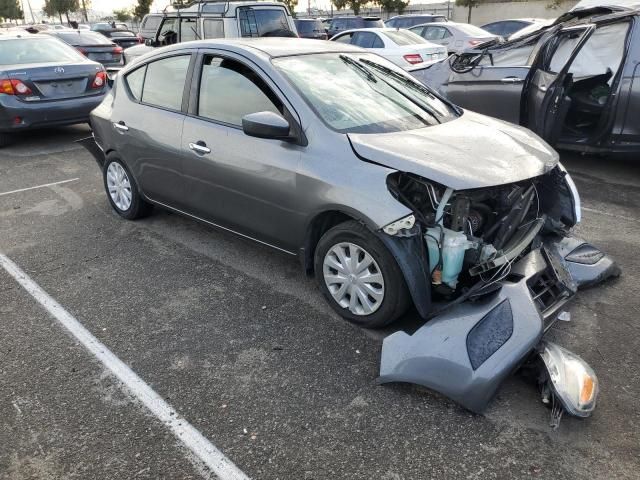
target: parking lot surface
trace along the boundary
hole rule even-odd
[[[249,477],[259,479],[376,479],[475,478],[636,479],[640,466],[640,339],[638,329],[640,282],[640,163],[631,159],[562,155],[581,192],[584,218],[578,233],[613,256],[623,268],[622,278],[580,293],[569,307],[573,321],[555,326],[548,335],[589,362],[601,381],[599,405],[591,419],[564,418],[558,431],[549,428],[549,412],[540,401],[535,387],[516,375],[507,381],[485,415],[473,415],[442,396],[409,384],[375,385],[382,338],[391,331],[367,331],[344,322],[333,312],[293,258],[159,209],[143,221],[127,222],[112,212],[104,193],[101,175],[93,157],[72,141],[90,134],[87,127],[77,126],[34,134],[0,152],[0,253],[6,255]],[[54,478],[102,479],[213,478],[217,477],[6,272],[0,268],[0,419],[0,479]],[[403,324],[415,321],[410,313]]]

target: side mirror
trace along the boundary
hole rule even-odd
[[[246,115],[242,119],[243,130],[246,135],[259,138],[272,139],[291,140],[290,133],[290,125],[283,117],[278,114],[268,111],[264,111]]]
[[[155,47],[156,45],[156,43],[154,39],[146,38],[144,42],[145,45],[151,47]]]

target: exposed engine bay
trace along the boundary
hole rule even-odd
[[[427,322],[412,335],[400,330],[384,339],[379,382],[409,382],[423,385],[445,394],[470,410],[482,412],[506,376],[522,365],[535,365],[542,401],[552,408],[552,425],[556,428],[563,412],[588,417],[595,407],[598,386],[595,374],[579,357],[544,339],[543,335],[557,319],[568,320],[571,314],[560,310],[581,286],[592,285],[621,272],[616,264],[597,248],[570,234],[570,229],[580,221],[580,200],[570,175],[559,165],[547,173],[530,179],[489,187],[456,191],[411,173],[395,172],[387,177],[387,186],[392,195],[414,213],[384,227],[384,236],[408,278],[413,274],[417,281],[408,283],[419,312]],[[429,308],[421,308],[420,289],[429,289]],[[426,264],[424,283],[419,281],[420,271],[409,267],[417,262]],[[408,254],[413,256],[411,262],[403,261]]]
[[[479,285],[475,291],[485,290],[508,276],[513,262],[532,248],[539,247],[534,242],[540,232],[566,231],[576,223],[574,202],[561,170],[555,169],[545,175],[523,181],[489,188],[455,191],[425,180],[414,174],[399,172],[388,177],[388,188],[397,199],[413,211],[414,222],[421,230],[426,243],[431,281],[434,288],[433,293],[443,299],[449,299],[469,292],[472,285]]]

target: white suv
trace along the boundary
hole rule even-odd
[[[297,33],[295,25],[291,15],[285,4],[275,1],[214,1],[209,0],[196,3],[186,8],[165,11],[163,18],[153,38],[148,40],[142,45],[126,49],[124,53],[124,59],[127,64],[156,47],[194,40],[203,39],[271,36],[282,37],[296,37]]]

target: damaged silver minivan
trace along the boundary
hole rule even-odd
[[[364,327],[381,327],[394,321],[413,305],[426,322],[412,336],[400,331],[384,339],[380,382],[413,381],[444,393],[472,411],[482,411],[505,377],[529,358],[539,356],[546,399],[555,399],[573,414],[585,416],[594,408],[598,387],[594,372],[575,355],[543,340],[543,335],[579,287],[594,284],[619,273],[615,264],[602,251],[569,233],[580,218],[580,198],[554,150],[527,129],[461,109],[439,96],[392,63],[355,46],[298,39],[241,39],[193,42],[160,49],[122,70],[106,100],[90,115],[94,136],[83,142],[100,164],[107,197],[113,209],[124,218],[135,219],[149,213],[152,206],[163,207],[297,256],[307,272],[314,272],[320,289],[332,307],[343,317]]]
[[[462,107],[528,127],[556,148],[596,153],[619,152],[640,152],[640,123],[637,118],[640,110],[640,70],[637,66],[640,59],[640,10],[621,7],[592,7],[574,10],[561,16],[552,24],[526,36],[502,43],[486,43],[427,68],[412,72],[420,80]]]

